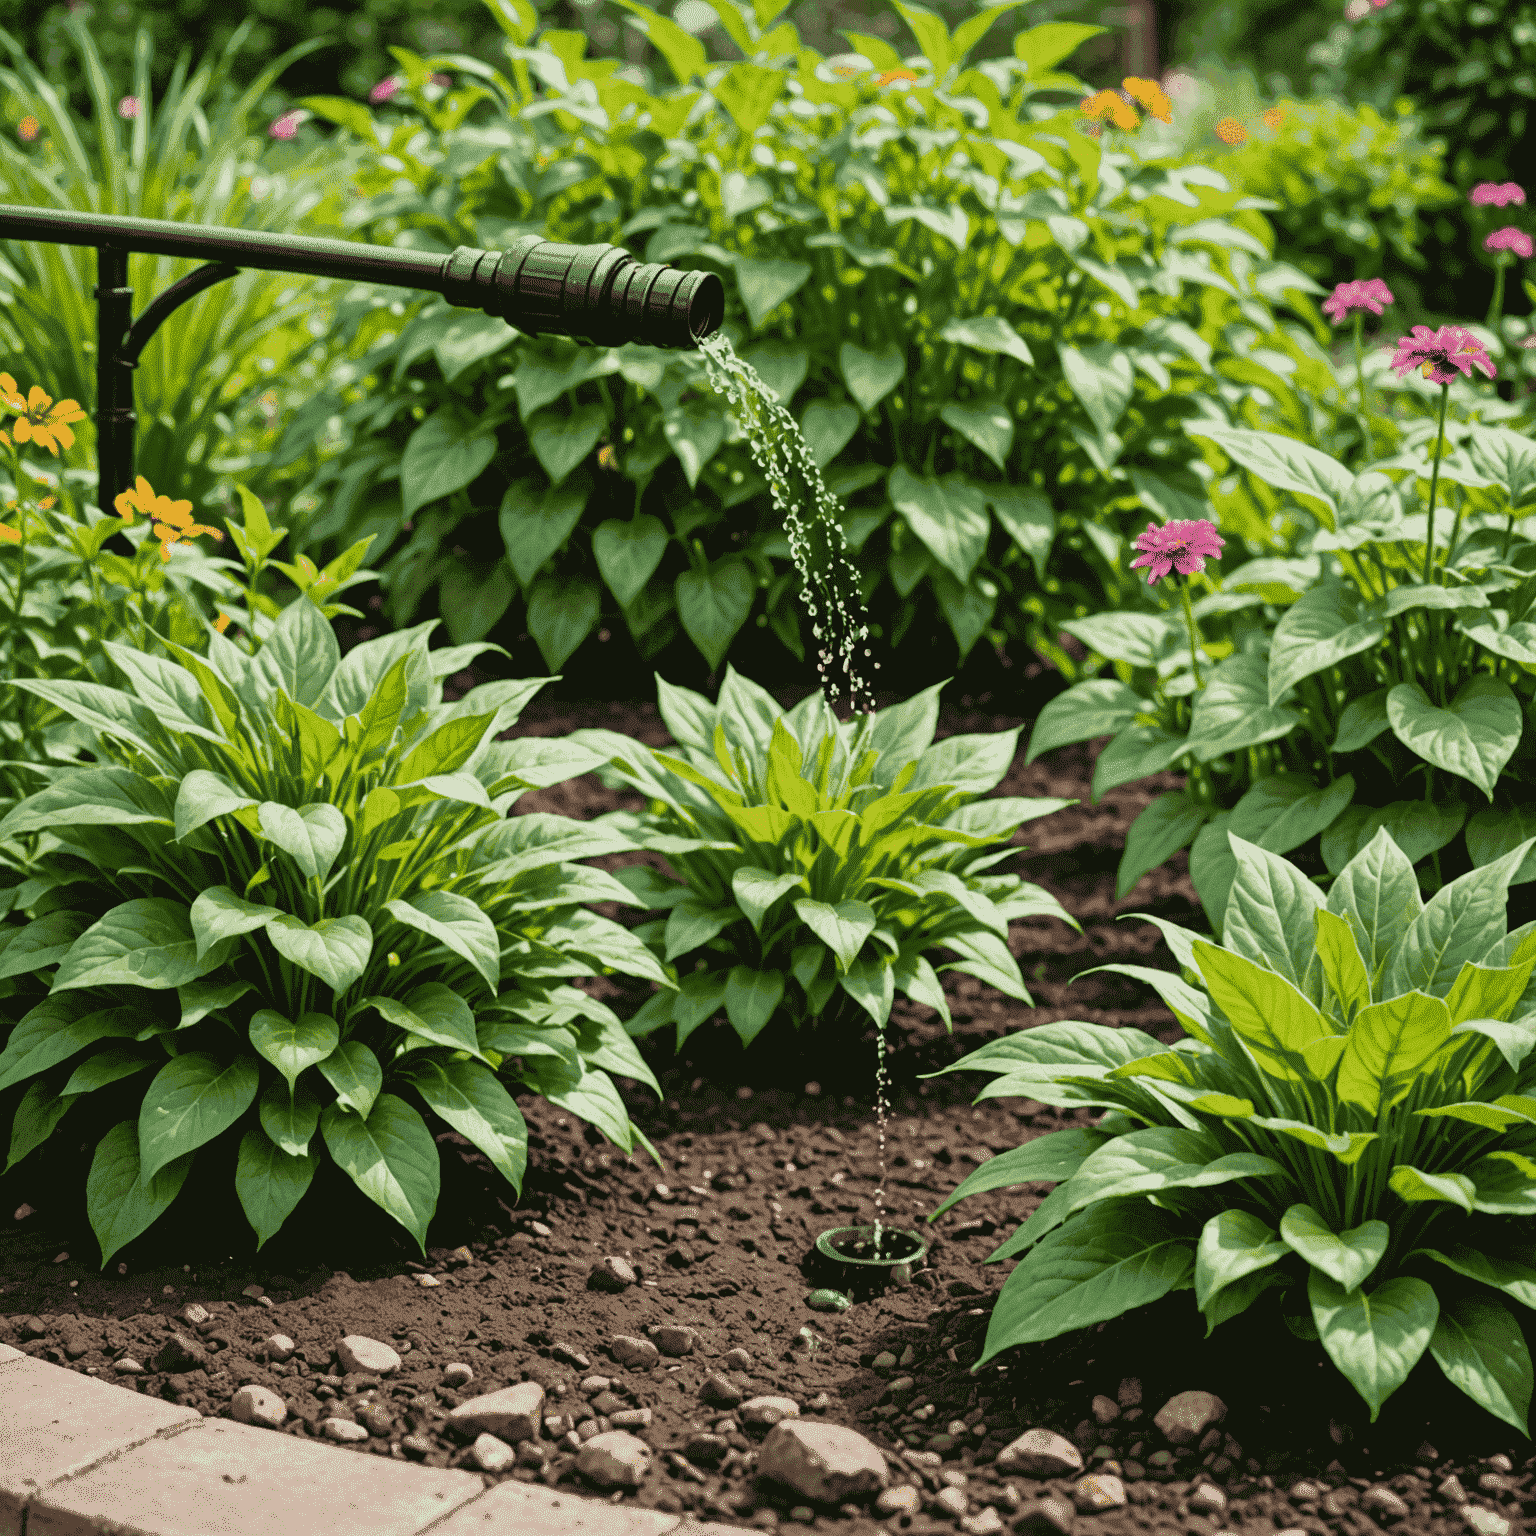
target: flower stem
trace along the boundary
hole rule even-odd
[[[1423,581],[1427,585],[1431,580],[1434,544],[1435,510],[1441,459],[1444,445],[1444,428],[1448,399],[1448,382],[1442,385],[1442,395],[1439,412],[1429,501]]]
[[[1506,253],[1501,252],[1496,259],[1494,292],[1490,304],[1485,323],[1488,328],[1497,331],[1502,314],[1502,308],[1505,279],[1505,270],[1508,260]]]
[[[1192,668],[1195,685],[1197,690],[1203,689],[1203,684],[1198,663],[1199,635],[1186,582],[1179,582],[1179,588],[1190,639]]]
[[[1367,430],[1367,409],[1363,365],[1362,338],[1363,316],[1357,311],[1353,317],[1353,343],[1357,374],[1357,386],[1362,422],[1362,428]],[[1370,440],[1367,436],[1367,457],[1370,451]]]

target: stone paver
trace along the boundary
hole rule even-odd
[[[430,1529],[431,1536],[738,1536],[738,1529],[510,1480],[486,1491],[480,1475],[372,1456],[179,1407],[0,1345],[0,1536],[169,1536],[415,1536]]]

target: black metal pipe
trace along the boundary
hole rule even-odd
[[[719,275],[636,261],[626,249],[603,243],[575,245],[524,234],[502,253],[461,246],[446,255],[317,237],[73,211],[0,205],[0,237],[96,247],[98,255],[98,356],[97,360],[98,504],[109,511],[112,497],[134,484],[133,369],[153,332],[179,304],[244,267],[421,289],[442,294],[455,307],[478,308],[527,335],[554,334],[605,347],[635,343],[673,349],[691,349],[722,325],[725,291]],[[128,251],[210,261],[171,286],[134,322],[126,269]]]

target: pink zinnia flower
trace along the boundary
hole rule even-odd
[[[380,104],[389,100],[397,93],[404,83],[403,77],[396,75],[384,79],[379,82],[370,90],[368,98],[371,104]]]
[[[1353,309],[1368,309],[1379,317],[1383,312],[1384,306],[1394,302],[1394,296],[1381,279],[1374,278],[1369,280],[1356,280],[1337,284],[1333,293],[1322,305],[1323,312],[1331,318],[1335,324],[1341,323]]]
[[[1514,227],[1505,227],[1489,235],[1484,242],[1484,248],[1489,251],[1506,250],[1512,251],[1524,258],[1530,258],[1533,250],[1532,236]]]
[[[1214,524],[1207,520],[1173,520],[1162,526],[1149,522],[1146,531],[1134,540],[1133,545],[1140,553],[1131,563],[1131,568],[1148,567],[1148,585],[1153,584],[1175,572],[1183,576],[1205,571],[1205,559],[1221,556],[1225,541],[1218,535]]]
[[[1500,184],[1485,182],[1475,186],[1470,196],[1470,201],[1475,205],[1490,205],[1502,207],[1511,203],[1524,204],[1526,200],[1525,192],[1518,184],[1511,182]]]
[[[136,119],[141,114],[141,104],[138,98],[130,95],[122,98],[119,102],[117,107],[120,117],[127,119]]]
[[[1470,377],[1474,365],[1491,378],[1496,376],[1496,370],[1481,343],[1463,327],[1448,325],[1435,332],[1425,325],[1415,325],[1411,335],[1399,339],[1396,353],[1390,366],[1401,376],[1414,367],[1422,366],[1423,376],[1436,383],[1445,384],[1455,379],[1460,374]]]
[[[306,114],[299,110],[295,109],[281,115],[270,124],[269,132],[272,137],[284,140],[292,139]]]

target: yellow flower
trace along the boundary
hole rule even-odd
[[[1230,144],[1240,144],[1247,141],[1248,135],[1246,131],[1238,120],[1229,116],[1217,122],[1214,130],[1217,136],[1224,142]]]
[[[1286,114],[1280,106],[1268,108],[1263,114],[1263,123],[1272,130],[1277,130],[1283,121]]]
[[[1122,81],[1123,89],[1138,101],[1157,119],[1165,123],[1171,123],[1171,101],[1161,87],[1155,81],[1134,77],[1127,77]]]
[[[66,399],[55,405],[51,397],[35,384],[27,398],[23,399],[13,378],[7,373],[0,373],[0,398],[6,409],[19,413],[13,429],[16,445],[32,441],[57,456],[60,442],[65,449],[72,448],[75,438],[67,423],[83,420],[86,414],[76,400]]]
[[[603,469],[618,471],[616,451],[611,444],[606,444],[599,450],[598,457],[599,464]]]
[[[1118,128],[1133,130],[1139,126],[1139,119],[1134,109],[1115,91],[1106,89],[1098,92],[1083,101],[1081,109],[1085,115],[1095,119],[1110,117]]]
[[[162,543],[162,562],[168,561],[171,547],[179,541],[207,533],[222,541],[223,533],[219,530],[192,522],[190,515],[192,504],[189,500],[172,501],[168,496],[155,494],[149,482],[142,475],[137,477],[135,487],[114,497],[114,507],[128,525],[132,524],[135,510],[152,519],[152,533]]]
[[[225,632],[231,621],[229,616],[221,611],[216,622],[215,627],[216,631],[221,634]]]
[[[29,142],[36,138],[40,129],[39,120],[34,116],[29,114],[22,118],[17,127],[18,136],[25,142]]]
[[[893,81],[900,80],[916,82],[919,77],[909,69],[897,68],[882,72],[876,79],[875,84],[879,86],[885,86]]]

